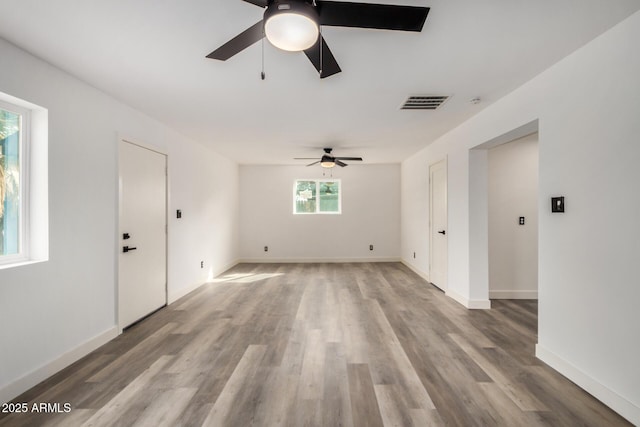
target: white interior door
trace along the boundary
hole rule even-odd
[[[119,246],[119,325],[122,329],[167,304],[166,242],[166,197],[166,169],[167,159],[165,155],[147,148],[121,140],[119,150],[119,185],[120,189]]]
[[[430,193],[430,279],[433,284],[442,290],[446,290],[447,286],[448,247],[447,210],[447,173],[446,160],[443,160],[430,166],[429,171]]]

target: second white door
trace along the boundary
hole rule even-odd
[[[430,166],[429,170],[430,194],[430,282],[444,291],[447,287],[448,249],[447,206],[447,173],[446,160],[443,160]]]
[[[167,162],[166,155],[144,147],[121,140],[119,149],[120,223],[119,248],[119,324],[121,329],[126,327],[167,304],[166,239],[166,166]]]

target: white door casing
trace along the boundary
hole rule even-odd
[[[430,212],[430,264],[429,275],[431,283],[446,292],[447,286],[448,250],[447,205],[447,167],[446,160],[442,160],[429,166]]]
[[[121,140],[119,144],[119,175],[118,298],[118,323],[121,330],[167,304],[167,247],[166,243],[167,207],[167,156],[151,148]]]

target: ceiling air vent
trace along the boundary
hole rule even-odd
[[[427,95],[423,96],[410,96],[401,107],[401,109],[414,110],[434,110],[441,106],[448,98],[448,96],[434,96]]]

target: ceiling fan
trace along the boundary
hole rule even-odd
[[[206,57],[224,61],[265,37],[276,47],[288,51],[304,51],[322,79],[342,71],[319,31],[320,25],[421,32],[430,8],[399,5],[376,4],[321,0],[243,0],[265,9],[263,19],[212,52]]]
[[[336,157],[331,154],[333,148],[324,148],[324,153],[321,158],[314,162],[305,166],[311,166],[319,163],[324,168],[332,168],[336,165],[343,167],[349,166],[345,162],[344,164],[343,160],[350,161],[363,161],[362,157]],[[294,158],[294,160],[316,160],[316,158]]]

